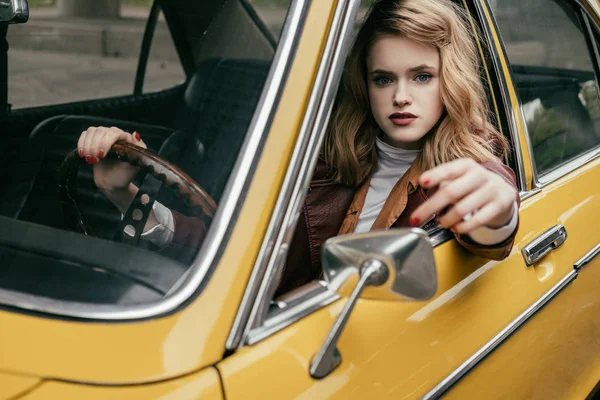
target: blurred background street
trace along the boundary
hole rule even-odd
[[[112,16],[111,5],[119,0],[92,0],[95,5],[89,11],[92,15],[86,15],[86,10],[65,9],[70,0],[30,0],[30,20],[25,24],[9,26],[8,39],[10,44],[9,59],[9,101],[14,109],[64,103],[75,101],[131,94],[133,90],[137,65],[143,36],[151,4],[150,0],[122,0]],[[171,87],[183,81],[185,77],[167,26],[161,14],[156,28],[146,74],[144,93]],[[274,35],[278,36],[287,10],[288,0],[261,0],[252,2],[261,18]],[[79,6],[87,0],[76,0]],[[101,2],[106,3],[104,7],[97,8]]]

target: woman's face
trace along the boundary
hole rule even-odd
[[[383,140],[396,147],[407,149],[418,149],[422,147],[422,139],[440,119],[443,109],[440,93],[440,81],[439,76],[440,62],[438,50],[432,46],[424,46],[412,40],[398,36],[387,35],[378,37],[371,48],[367,58],[368,88],[371,111],[377,123],[384,133]]]

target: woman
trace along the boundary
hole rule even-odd
[[[459,243],[468,250],[483,257],[501,259],[507,256],[511,249],[518,223],[518,198],[514,173],[500,161],[506,150],[506,141],[488,120],[488,107],[480,77],[476,47],[469,32],[463,12],[448,0],[380,0],[373,4],[358,34],[348,59],[342,88],[294,237],[277,294],[285,293],[320,275],[320,249],[325,240],[336,235],[402,226],[423,226],[435,223],[454,232]],[[82,134],[78,144],[80,155],[93,165],[96,183],[123,212],[138,189],[131,183],[136,169],[119,163],[99,161],[116,140],[124,140],[145,147],[138,133],[131,135],[115,128],[91,128]],[[204,237],[205,228],[201,221],[186,217],[160,206],[151,216],[146,226],[144,238],[167,248],[173,244],[199,246]]]

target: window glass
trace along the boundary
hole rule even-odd
[[[263,22],[265,27],[269,30],[274,37],[279,37],[282,28],[286,13],[290,3],[290,0],[247,0],[249,5],[254,9],[258,18]]]
[[[70,0],[34,0],[30,3],[30,19],[26,24],[10,26],[8,31],[9,53],[9,101],[14,109],[66,103],[132,94],[142,39],[152,1],[133,1],[103,0],[98,2]],[[166,86],[157,82],[166,78],[171,86],[174,81],[170,76],[157,74],[154,65],[150,62],[149,77],[154,85]],[[162,37],[169,31],[158,27],[156,41],[160,43],[169,41]]]
[[[565,1],[519,0],[504,0],[491,3],[505,46],[519,93],[533,151],[537,173],[542,175],[592,149],[600,144],[600,98],[590,50],[586,42],[584,25],[579,15]]]
[[[77,310],[86,310],[82,305],[135,305],[159,301],[174,290],[195,260],[204,241],[211,235],[211,215],[217,211],[255,112],[278,44],[276,38],[267,38],[260,22],[242,2],[225,0],[201,1],[194,0],[160,1],[163,12],[155,33],[144,88],[149,95],[107,100],[103,97],[132,93],[143,34],[151,0],[121,0],[117,15],[84,14],[102,3],[105,13],[114,0],[31,1],[31,21],[11,27],[7,38],[10,48],[10,98],[17,109],[0,116],[0,130],[7,141],[5,156],[0,162],[0,305],[20,294],[33,301],[31,295],[77,303]],[[134,168],[116,159],[117,155],[95,153],[88,164],[77,153],[79,137],[90,127],[116,127],[124,131],[128,140],[165,159],[172,167],[134,153],[119,153],[120,160],[130,160]],[[182,56],[190,70],[183,86],[171,89],[185,78],[169,36],[171,31],[183,50]],[[63,4],[87,4],[89,9],[79,10],[77,16],[64,16]],[[272,26],[281,26],[286,15],[286,4],[269,21]],[[84,99],[88,102],[49,107],[35,107]]]

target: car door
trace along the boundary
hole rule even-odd
[[[513,106],[522,112],[521,145],[529,147],[532,172],[532,195],[523,202],[520,233],[524,236],[520,248],[544,230],[556,226],[564,226],[567,237],[564,244],[528,268],[530,280],[538,280],[540,286],[557,288],[546,293],[547,305],[449,393],[449,399],[466,397],[548,399],[585,398],[600,380],[600,346],[599,341],[600,301],[597,286],[600,276],[599,260],[594,258],[599,252],[600,234],[595,226],[600,219],[600,163],[597,157],[600,152],[597,40],[598,36],[598,16],[592,13],[593,6],[560,0],[525,2],[506,0],[493,5],[492,10],[504,44],[505,55],[499,55],[498,61],[512,72]]]
[[[522,120],[516,91],[488,8],[480,2],[459,2],[471,12],[471,24],[483,29],[482,42],[491,52],[481,59],[490,88],[490,96],[501,128],[514,149],[510,162],[516,171],[521,191],[520,226],[512,253],[502,262],[485,260],[466,253],[446,232],[439,232],[431,238],[434,245],[439,289],[431,301],[410,303],[360,300],[352,312],[338,343],[343,362],[328,375],[318,380],[309,375],[310,365],[347,300],[329,291],[322,282],[314,282],[282,298],[271,300],[268,289],[284,259],[294,219],[304,195],[324,125],[329,106],[322,99],[332,100],[343,63],[342,55],[347,44],[348,21],[354,22],[351,11],[359,2],[337,1],[321,68],[313,90],[313,103],[309,105],[303,130],[284,185],[290,192],[281,192],[279,213],[274,217],[227,345],[232,354],[218,365],[223,381],[226,396],[231,399],[254,398],[344,399],[385,398],[437,398],[445,394],[459,398],[487,398],[504,395],[505,391],[483,392],[482,380],[469,377],[486,370],[485,379],[497,382],[498,387],[511,384],[516,370],[504,363],[501,370],[493,360],[495,352],[512,343],[528,320],[544,316],[539,312],[546,303],[563,309],[574,301],[569,294],[576,288],[572,282],[578,275],[572,265],[598,243],[598,238],[580,222],[594,218],[595,198],[589,186],[598,173],[588,151],[581,157],[561,159],[559,170],[564,171],[560,178],[544,181],[542,175],[535,173],[526,128]],[[546,328],[528,348],[535,355],[553,350]],[[539,360],[531,357],[513,357],[510,361],[523,363],[522,370],[527,370]],[[535,388],[537,382],[522,378],[514,391]],[[530,267],[520,252],[528,249]],[[593,310],[597,307],[588,294],[586,298]],[[594,325],[584,315],[582,324]],[[545,368],[563,368],[545,363]],[[578,333],[576,325],[570,334]],[[590,363],[579,367],[586,370]]]

